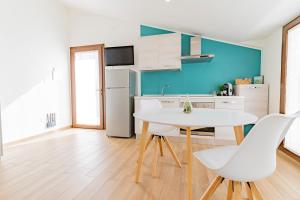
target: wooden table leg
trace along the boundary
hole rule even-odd
[[[241,126],[235,126],[234,129],[236,140],[236,141],[238,145],[243,141],[244,137],[243,127]]]
[[[187,154],[188,168],[187,172],[188,170],[188,200],[192,200],[192,152],[191,135],[191,129],[189,126],[186,130],[186,134]]]
[[[141,167],[143,162],[145,149],[146,141],[146,137],[148,130],[149,126],[149,122],[144,121],[143,124],[142,132],[141,137],[139,153],[138,164],[137,163],[136,175],[135,180],[137,184],[139,181],[141,171]]]

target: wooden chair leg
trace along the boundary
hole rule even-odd
[[[229,180],[228,185],[227,195],[226,200],[231,200],[232,199],[233,189],[233,181],[231,180]]]
[[[241,196],[241,182],[235,181],[233,182],[234,186],[234,191],[233,195],[234,193],[233,197],[234,195],[234,200],[241,200],[242,199]]]
[[[216,177],[209,187],[204,193],[200,199],[201,200],[207,200],[211,197],[218,187],[222,182],[224,179],[223,177],[219,176],[217,177]]]
[[[162,141],[162,136],[159,136],[158,139],[158,141],[160,149],[160,155],[163,156],[163,152]]]
[[[246,182],[245,185],[246,190],[247,194],[249,200],[253,200],[253,196],[251,188],[249,182]]]
[[[146,153],[146,149],[147,150],[149,145],[153,139],[155,137],[153,136],[155,135],[151,134],[148,139],[145,145],[144,153]],[[138,164],[138,160],[137,158],[137,162]]]
[[[251,190],[253,193],[256,199],[257,200],[263,200],[263,198],[261,194],[253,182],[249,182],[249,183]]]
[[[151,135],[150,135],[146,143],[145,148],[145,153],[147,149],[152,140],[153,140],[154,136],[153,134]]]
[[[155,136],[154,140],[155,140],[153,152],[153,156],[152,171],[152,176],[155,176],[153,177],[157,176],[157,169],[158,155],[158,151],[157,153],[158,147],[158,136]]]
[[[182,167],[180,162],[175,152],[174,151],[174,150],[169,141],[166,137],[163,137],[163,139],[165,142],[173,158],[176,162],[179,167],[181,168]]]

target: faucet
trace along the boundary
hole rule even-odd
[[[166,88],[170,88],[170,85],[167,84],[163,86],[161,90],[161,96],[164,96],[165,94],[165,90]]]

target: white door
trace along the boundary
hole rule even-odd
[[[72,113],[73,127],[80,128],[90,128],[103,129],[104,124],[103,105],[103,96],[102,92],[103,88],[103,64],[102,66],[103,46],[101,45],[91,45],[93,46],[77,47],[72,47],[71,49],[72,93]]]

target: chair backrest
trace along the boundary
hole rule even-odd
[[[238,150],[235,154],[225,165],[220,171],[227,172],[236,177],[240,177],[241,180],[255,180],[259,179],[264,178],[270,175],[275,171],[276,167],[276,151],[279,145],[287,133],[294,120],[298,117],[300,117],[300,111],[292,115],[274,114],[266,116],[259,120],[249,133],[242,143],[240,145]]]
[[[149,113],[150,112],[154,112],[160,110],[162,107],[161,102],[159,100],[155,99],[147,99],[149,100],[144,99],[140,101],[140,111],[138,112],[145,112]]]

